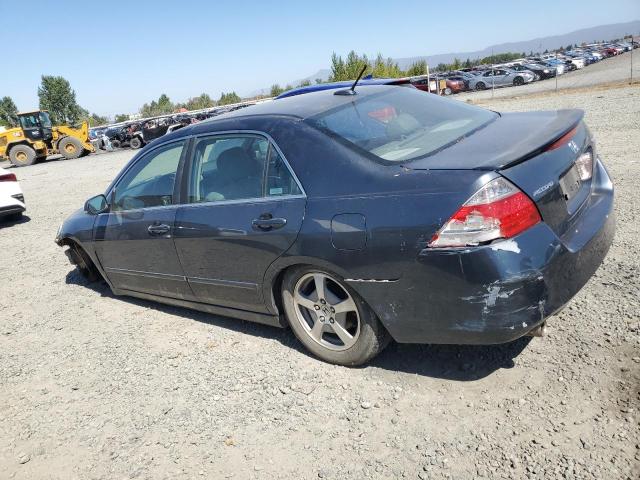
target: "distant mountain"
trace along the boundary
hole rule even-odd
[[[440,63],[452,63],[455,58],[462,60],[482,58],[495,54],[511,52],[542,52],[546,50],[552,50],[572,44],[590,43],[605,40],[610,40],[632,34],[637,35],[640,31],[640,19],[629,22],[604,25],[577,30],[566,34],[537,38],[525,41],[504,43],[487,47],[483,50],[438,54],[394,59],[402,70],[406,69],[413,63],[420,60],[426,60],[430,66],[434,67]],[[303,80],[308,80],[315,84],[316,77],[326,81],[331,73],[330,69],[322,69],[313,74],[298,80],[289,82],[292,85],[299,85]],[[265,94],[269,94],[269,89],[264,89],[259,92]]]
[[[399,64],[401,69],[405,69],[418,60],[426,60],[430,65],[434,66],[440,63],[452,63],[456,57],[461,60],[482,58],[494,54],[512,52],[542,52],[546,50],[552,50],[572,44],[590,43],[603,40],[609,40],[622,37],[627,35],[640,33],[640,20],[630,22],[604,25],[577,30],[566,34],[537,38],[525,41],[505,43],[487,47],[482,50],[466,52],[460,52],[393,59]]]

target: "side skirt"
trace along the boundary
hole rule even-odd
[[[235,318],[276,327],[284,328],[288,327],[286,321],[279,316],[242,310],[179,299],[160,296],[122,289],[112,289],[114,295],[120,296],[129,296],[161,303],[169,305],[183,307],[216,315]]]

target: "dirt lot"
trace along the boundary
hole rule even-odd
[[[99,155],[73,161],[53,161],[17,170],[29,207],[26,221],[0,229],[0,478],[34,479],[195,478],[313,479],[408,478],[528,478],[603,479],[636,478],[640,475],[640,301],[639,220],[640,202],[640,87],[630,87],[496,101],[484,104],[499,111],[583,107],[617,188],[617,236],[611,252],[597,274],[561,314],[551,320],[548,337],[489,347],[392,345],[367,368],[351,369],[327,365],[302,352],[291,332],[131,299],[113,297],[104,285],[88,285],[77,275],[53,240],[58,224],[90,195],[101,192],[131,155],[129,151]]]

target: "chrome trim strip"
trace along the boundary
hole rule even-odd
[[[393,283],[398,281],[400,279],[345,279],[345,281],[355,283]]]
[[[232,287],[253,290],[257,289],[258,285],[254,283],[248,282],[235,281],[218,279],[207,278],[197,277],[186,277],[189,282],[194,283],[201,284],[214,285],[228,287]]]
[[[173,206],[181,208],[189,207],[190,208],[202,206],[207,206],[224,205],[235,204],[258,203],[264,203],[280,201],[285,201],[295,199],[305,199],[305,195],[284,195],[286,196],[272,197],[259,197],[247,199],[229,200],[223,200],[204,202],[192,203],[173,205]]]
[[[169,274],[153,272],[140,271],[124,269],[106,267],[105,270],[106,272],[111,273],[127,275],[138,276],[163,279],[174,280],[186,281],[186,277],[182,275]]]

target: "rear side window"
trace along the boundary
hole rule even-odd
[[[392,87],[384,87],[382,92],[361,97],[305,120],[310,124],[373,159],[385,163],[408,162],[431,154],[450,145],[496,118],[496,113],[456,101],[445,99],[414,89],[407,89]]]
[[[232,200],[253,199],[262,197],[264,172],[269,144],[265,138],[254,135],[233,135],[201,138],[196,144],[190,178],[188,199],[190,203],[196,203]]]
[[[301,190],[292,175],[278,151],[273,145],[270,145],[269,157],[267,173],[266,192],[266,196],[273,197],[287,195],[298,195],[302,194]]]

